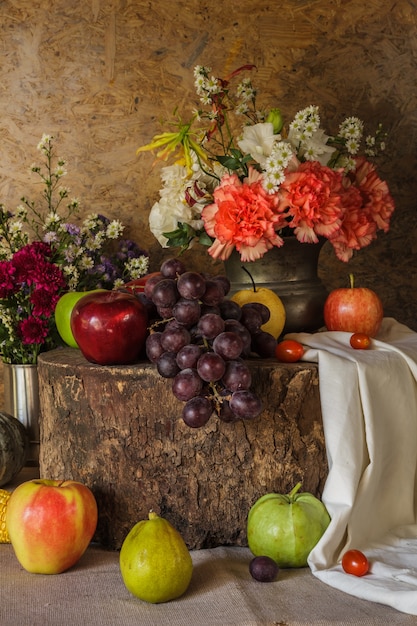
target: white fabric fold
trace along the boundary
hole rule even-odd
[[[321,404],[329,471],[322,497],[331,517],[331,522],[323,537],[309,556],[309,565],[314,575],[327,584],[360,598],[382,603],[417,616],[417,333],[392,318],[384,318],[380,331],[370,350],[354,350],[349,343],[351,333],[339,332],[293,333],[286,336],[302,342],[306,349],[303,360],[318,363]],[[366,554],[371,564],[369,574],[359,578],[345,573],[340,565],[343,552],[352,548],[360,549]]]

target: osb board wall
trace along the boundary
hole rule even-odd
[[[41,190],[27,170],[38,158],[36,146],[43,132],[55,135],[59,153],[67,159],[69,173],[65,183],[82,203],[82,212],[99,211],[111,217],[119,217],[128,227],[127,233],[150,250],[154,270],[164,254],[148,230],[147,219],[150,208],[158,196],[160,170],[151,168],[153,157],[148,154],[137,157],[134,151],[162,129],[159,122],[170,118],[176,105],[180,112],[190,111],[196,103],[193,81],[194,64],[210,65],[218,76],[246,63],[255,63],[258,69],[252,76],[265,104],[280,106],[290,119],[297,110],[311,103],[320,105],[326,128],[333,133],[345,115],[359,115],[372,130],[380,120],[389,131],[388,150],[380,171],[388,180],[398,205],[389,234],[380,236],[375,244],[360,252],[348,266],[336,260],[328,243],[321,255],[320,273],[329,289],[346,283],[348,271],[354,271],[358,283],[376,289],[383,300],[386,313],[417,329],[416,217],[416,151],[417,117],[416,84],[417,48],[416,4],[414,0],[332,0],[256,0],[203,1],[77,0],[0,0],[1,34],[0,45],[0,136],[1,142],[0,201],[12,210],[23,193],[36,200]],[[193,252],[193,262],[208,264],[205,255]],[[222,271],[221,263],[213,264],[213,271]]]

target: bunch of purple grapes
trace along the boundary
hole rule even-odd
[[[273,356],[276,342],[274,337],[260,328],[270,317],[270,310],[262,303],[249,303],[242,306],[226,298],[231,286],[227,277],[206,275],[195,271],[187,271],[182,261],[176,258],[169,258],[162,264],[158,273],[148,279],[144,288],[144,294],[154,308],[156,316],[150,326],[150,333],[146,342],[146,355],[151,362],[155,363],[161,377],[172,379],[172,391],[175,397],[184,402],[182,417],[185,423],[192,428],[203,427],[214,413],[224,422],[231,422],[241,419],[252,419],[258,416],[262,409],[261,399],[250,389],[252,380],[250,369],[244,359],[255,354],[262,357]]]

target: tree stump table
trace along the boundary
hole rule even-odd
[[[263,401],[263,413],[254,420],[223,423],[214,414],[204,428],[191,429],[181,420],[182,403],[173,396],[170,381],[159,376],[154,365],[146,362],[127,366],[98,366],[85,360],[78,349],[66,348],[43,353],[39,359],[40,414],[40,474],[42,478],[78,480],[89,486],[98,500],[99,520],[95,539],[107,548],[119,549],[125,537],[134,524],[147,517],[151,509],[171,522],[181,533],[190,550],[225,545],[247,545],[246,522],[248,511],[257,498],[268,492],[287,493],[300,480],[304,490],[320,496],[328,471],[321,415],[317,365],[311,363],[280,364],[273,360],[249,360],[253,378],[253,388]]]

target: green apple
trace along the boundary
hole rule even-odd
[[[256,556],[270,556],[281,568],[306,567],[308,555],[323,535],[330,522],[330,517],[324,504],[312,494],[307,492],[299,492],[302,483],[298,483],[288,495],[269,493],[258,499],[250,509],[247,522],[247,531],[248,545],[252,553]]]
[[[59,574],[74,565],[83,555],[95,533],[98,517],[97,503],[91,490],[84,484],[74,481],[35,479],[20,484],[12,493],[8,502],[6,512],[6,526],[16,557],[23,568],[32,573],[49,574]]]
[[[85,291],[81,292],[75,291],[68,292],[62,295],[58,301],[55,310],[55,321],[58,332],[63,341],[69,346],[74,348],[78,348],[78,345],[73,335],[70,324],[71,314],[75,305],[81,298],[90,293],[93,293],[97,291],[107,291],[103,289],[97,289],[95,290]]]
[[[270,319],[261,327],[263,331],[270,333],[277,339],[283,331],[286,319],[286,314],[284,306],[281,300],[275,292],[267,288],[254,288],[243,289],[233,294],[229,299],[242,306],[247,303],[258,302],[267,306],[270,312]]]

